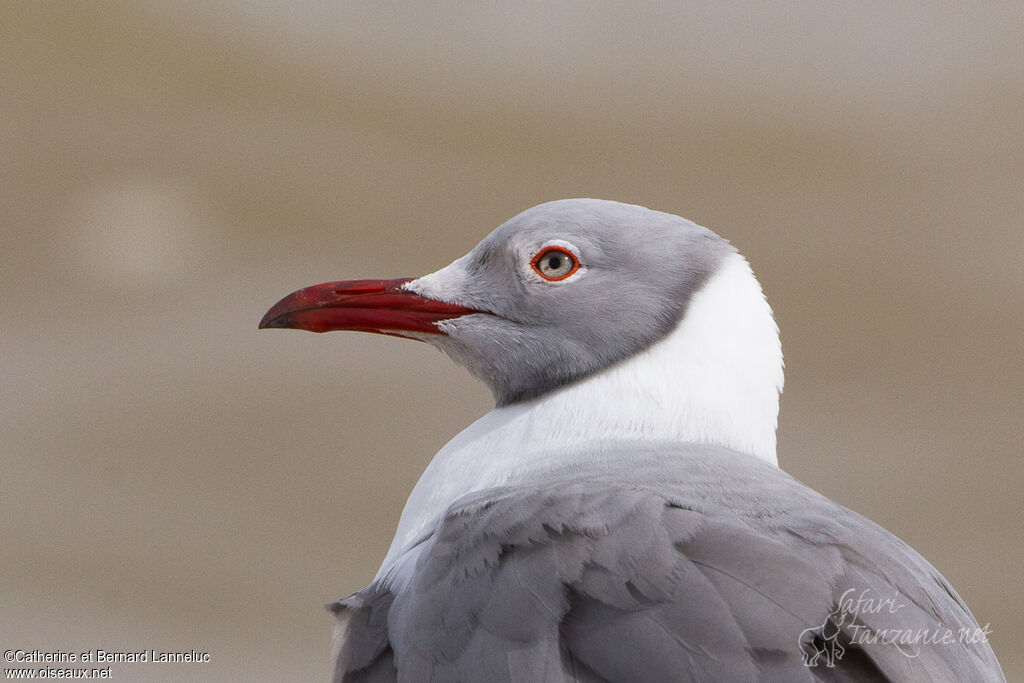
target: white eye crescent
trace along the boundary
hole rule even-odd
[[[573,253],[564,247],[554,246],[549,246],[537,253],[531,261],[531,266],[535,272],[543,278],[550,281],[558,281],[566,279],[579,269],[579,261]]]

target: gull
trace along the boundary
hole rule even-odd
[[[366,331],[430,342],[490,387],[496,407],[452,439],[433,458],[408,498],[390,548],[370,586],[328,606],[335,615],[334,681],[1003,681],[1003,674],[982,628],[949,582],[917,552],[881,527],[803,485],[778,467],[775,439],[784,361],[775,319],[749,264],[726,239],[686,219],[642,207],[594,198],[543,203],[512,218],[447,267],[418,279],[333,281],[299,290],[271,307],[259,327]]]

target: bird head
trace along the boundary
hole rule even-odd
[[[312,331],[355,330],[409,337],[432,343],[491,387],[498,405],[527,400],[590,375],[639,352],[667,335],[685,314],[689,300],[734,249],[714,232],[673,215],[622,203],[590,199],[548,202],[523,212],[500,226],[468,253],[441,270],[416,279],[341,281],[311,286],[287,296],[270,309],[259,325],[263,328],[294,328]]]
[[[515,216],[483,239],[471,252],[433,273],[415,279],[335,281],[298,290],[271,307],[259,327],[297,328],[313,331],[358,330],[419,339],[439,348],[490,387],[499,406],[522,403],[598,376],[606,376],[646,355],[651,361],[620,383],[627,393],[646,381],[654,403],[665,402],[665,394],[679,393],[676,410],[667,420],[694,422],[716,442],[729,441],[714,434],[734,432],[756,414],[756,426],[738,443],[773,460],[782,363],[777,328],[758,284],[745,261],[728,242],[709,230],[677,216],[627,204],[588,198],[547,202]],[[678,340],[671,355],[650,356],[671,336]]]

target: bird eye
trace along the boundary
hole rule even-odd
[[[531,265],[535,272],[545,279],[551,281],[559,281],[567,278],[578,270],[579,264],[575,256],[569,250],[559,247],[549,247],[540,251],[532,260]]]

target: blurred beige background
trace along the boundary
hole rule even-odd
[[[754,264],[781,326],[788,370],[780,427],[780,461],[795,476],[894,531],[928,557],[959,589],[991,637],[1010,680],[1024,680],[1024,620],[1021,590],[1024,284],[1024,7],[1018,2],[678,4],[510,3],[491,8],[469,3],[146,2],[0,4],[0,284],[3,290],[0,372],[3,475],[0,481],[0,647],[5,648],[210,651],[209,665],[113,665],[119,680],[326,680],[331,620],[320,606],[369,582],[388,544],[406,494],[437,447],[490,407],[488,392],[426,345],[370,335],[257,332],[257,320],[276,299],[301,286],[330,279],[419,275],[444,266],[512,214],[543,201],[576,195],[619,199],[685,215],[729,237]]]

